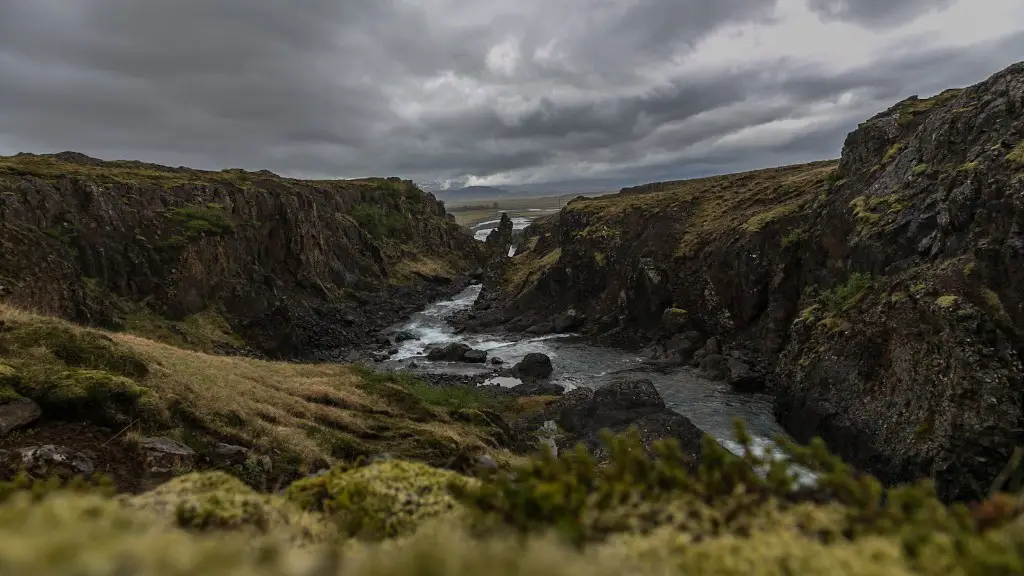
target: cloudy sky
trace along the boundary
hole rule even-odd
[[[310,177],[393,175],[425,181],[496,185],[549,184],[572,191],[723,172],[838,156],[844,135],[858,123],[904,97],[974,83],[1024,57],[1024,3],[1020,0],[298,0],[0,0],[0,154],[73,150],[108,159],[123,158],[212,169],[239,167]]]

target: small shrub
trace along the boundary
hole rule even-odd
[[[389,210],[375,205],[362,203],[355,206],[352,210],[351,215],[358,225],[374,238],[380,240],[387,238],[398,240],[408,239],[411,225],[404,214],[396,210]]]
[[[859,298],[872,284],[872,279],[870,274],[855,272],[850,275],[846,282],[821,295],[820,300],[821,304],[830,314],[834,315],[839,314],[856,302]]]

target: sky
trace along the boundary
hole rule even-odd
[[[433,188],[466,185],[549,188],[575,192],[838,157],[846,134],[862,121],[906,97],[976,83],[1024,57],[1024,3],[1020,0],[299,0],[0,0],[0,153],[75,151],[106,159],[130,159],[207,169],[268,169],[288,177],[343,178],[376,175],[409,178]]]

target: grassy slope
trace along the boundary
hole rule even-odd
[[[244,445],[273,459],[273,479],[312,471],[335,462],[383,453],[419,459],[441,466],[464,450],[486,450],[504,459],[497,431],[471,412],[478,408],[515,410],[499,401],[456,391],[440,391],[398,376],[374,374],[349,365],[270,362],[189,351],[125,333],[107,333],[0,305],[0,365],[6,366],[0,382],[8,398],[17,393],[40,402],[49,421],[86,423],[115,432],[127,426],[133,435],[164,435],[182,440],[202,454],[210,452],[215,441]],[[269,478],[246,478],[258,482]]]

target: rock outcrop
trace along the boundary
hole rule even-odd
[[[839,455],[890,483],[931,476],[945,499],[972,498],[984,493],[1017,444],[1024,443],[1021,354],[1024,307],[1024,66],[1021,62],[970,88],[946,91],[930,99],[911,98],[868,120],[847,136],[841,159],[695,180],[653,184],[602,197],[573,199],[558,215],[535,222],[525,230],[520,250],[499,278],[484,286],[491,299],[479,306],[468,328],[495,327],[524,330],[571,312],[580,319],[582,331],[610,344],[649,349],[651,355],[669,362],[691,363],[745,391],[767,387],[775,394],[777,419],[800,441],[820,434]]]
[[[92,325],[115,329],[130,328],[187,345],[212,332],[218,335],[204,348],[234,351],[250,348],[270,355],[290,357],[346,347],[372,339],[372,335],[432,299],[460,288],[459,277],[482,265],[483,252],[478,244],[446,214],[442,204],[410,183],[396,178],[347,181],[303,181],[267,173],[230,170],[211,172],[131,162],[105,162],[72,152],[53,155],[22,154],[0,158],[0,299]]]

